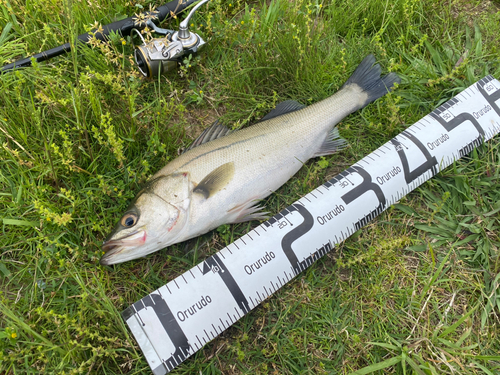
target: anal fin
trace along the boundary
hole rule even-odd
[[[313,156],[314,157],[329,155],[347,147],[348,145],[347,141],[340,137],[337,127],[334,127],[330,132],[318,150]]]

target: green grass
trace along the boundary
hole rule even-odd
[[[85,48],[28,69],[0,76],[0,374],[149,374],[149,367],[119,312],[234,240],[258,223],[230,225],[191,241],[112,268],[99,266],[100,244],[144,182],[217,118],[236,128],[252,124],[282,100],[294,99],[306,104],[321,100],[338,89],[365,55],[373,52],[386,71],[396,71],[403,81],[395,92],[342,121],[339,129],[352,146],[324,162],[313,160],[265,203],[269,211],[275,213],[367,154],[488,73],[500,78],[500,15],[498,2],[475,1],[360,0],[240,2],[213,0],[193,18],[194,27],[209,43],[200,58],[185,62],[179,71],[154,81],[143,80],[131,64],[132,48],[130,40],[94,48]],[[175,374],[319,374],[386,374],[500,374],[500,256],[500,153],[498,136],[417,189],[295,279],[176,369]],[[105,24],[160,3],[114,1],[0,0],[0,64],[65,43],[97,21]],[[165,27],[177,28],[180,19],[163,23]]]

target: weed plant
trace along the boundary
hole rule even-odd
[[[115,35],[107,44],[93,43],[91,47],[77,46],[68,55],[0,76],[0,374],[148,374],[149,366],[119,314],[122,310],[242,235],[258,223],[227,225],[199,238],[114,267],[99,266],[102,241],[146,180],[185,147],[217,117],[235,129],[252,124],[282,100],[293,99],[309,105],[330,95],[340,87],[364,56],[373,52],[385,70],[397,72],[403,80],[395,92],[345,119],[338,127],[352,146],[334,156],[313,160],[265,202],[268,211],[277,212],[367,154],[488,73],[500,78],[500,14],[498,2],[473,0],[275,0],[267,1],[213,0],[193,17],[191,28],[209,42],[202,56],[185,60],[176,72],[154,80],[143,80],[132,62],[132,40]],[[500,259],[500,148],[498,136],[417,189],[358,232],[173,371],[177,374],[489,374],[500,374]],[[161,4],[148,1],[0,0],[0,65],[75,40],[75,35]],[[181,17],[164,22],[164,27],[177,28]]]

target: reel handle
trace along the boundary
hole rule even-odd
[[[190,33],[188,29],[189,22],[192,16],[197,10],[199,8],[204,4],[208,2],[210,0],[203,0],[197,4],[190,12],[184,20],[180,23],[178,35],[179,39],[187,39],[190,37]]]

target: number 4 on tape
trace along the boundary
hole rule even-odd
[[[314,262],[401,198],[456,160],[500,132],[500,83],[491,76],[487,76],[459,94],[346,170],[309,193],[284,210],[214,255],[126,309],[122,315],[135,337],[155,375],[162,375],[170,371],[230,326]]]

